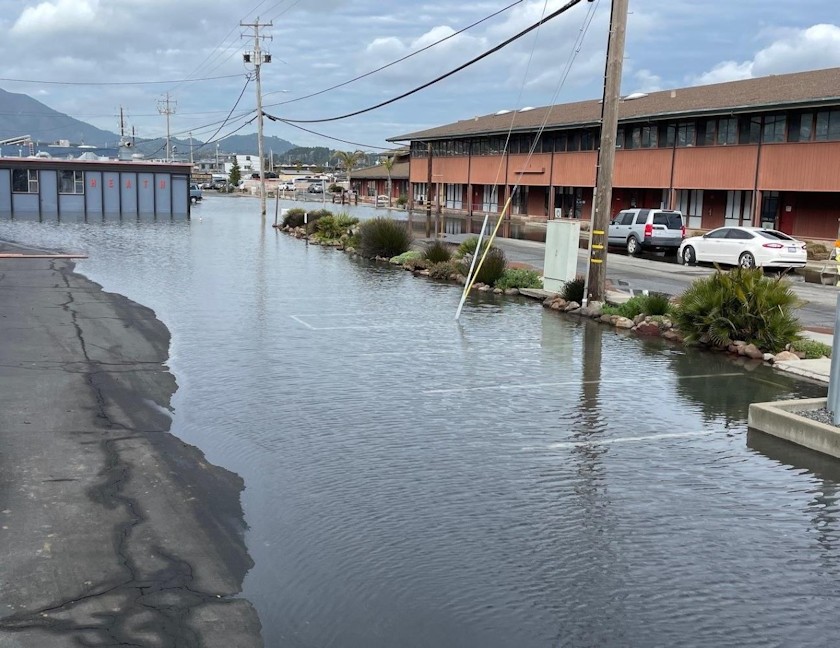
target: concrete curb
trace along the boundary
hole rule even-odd
[[[774,363],[773,366],[778,369],[787,373],[827,383],[829,382],[830,374],[830,359],[826,358],[820,358],[818,359],[781,361]]]
[[[840,429],[799,415],[798,411],[820,409],[826,406],[827,398],[817,398],[813,399],[802,399],[750,404],[747,424],[750,428],[836,458],[840,459]]]

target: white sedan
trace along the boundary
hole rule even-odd
[[[807,256],[805,243],[778,231],[753,227],[732,226],[715,229],[701,236],[696,236],[684,239],[678,251],[678,257],[685,265],[692,265],[698,262],[705,262],[740,266],[745,268],[762,267],[794,268],[806,266]]]

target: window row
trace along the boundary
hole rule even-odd
[[[827,110],[757,115],[743,115],[654,124],[623,125],[617,130],[616,149],[631,149],[740,145],[767,143],[822,141],[840,141],[840,109]],[[437,141],[431,143],[432,157],[499,155],[507,152],[513,154],[541,153],[597,150],[601,130],[593,128],[543,133],[535,143],[535,134],[513,135],[509,138],[501,136]],[[428,144],[421,142],[411,142],[411,155],[417,158],[428,156]]]
[[[39,193],[39,174],[38,170],[32,169],[12,169],[12,191],[16,193],[31,193],[35,194]],[[58,189],[60,194],[84,194],[85,190],[84,172],[73,170],[63,170],[58,172]]]

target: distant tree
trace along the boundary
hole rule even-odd
[[[229,175],[229,183],[235,187],[237,187],[241,179],[241,170],[235,158]]]
[[[395,159],[393,156],[388,156],[382,161],[382,165],[385,167],[388,176],[387,181],[387,188],[389,207],[393,206],[392,205],[392,181],[391,174]]]
[[[360,151],[338,151],[336,154],[340,164],[349,176],[350,173],[364,156],[364,153]]]
[[[324,167],[320,165],[318,165],[313,167],[313,172],[320,174],[324,173]]]

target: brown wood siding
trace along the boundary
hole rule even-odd
[[[644,187],[667,188],[670,184],[672,149],[642,149],[640,150],[621,150],[616,152],[614,178],[614,187]]]
[[[551,166],[551,154],[534,154],[529,160],[527,154],[509,155],[508,172],[508,183],[526,186],[540,186],[545,187],[549,185],[549,177]]]
[[[755,171],[758,146],[724,146],[689,148],[676,148],[674,168],[674,187],[680,189],[713,189],[736,190],[753,190],[755,183]]]
[[[840,217],[840,193],[798,193],[795,197],[793,227],[790,235],[800,238],[818,238],[832,240],[837,236],[838,226],[838,217]],[[781,211],[792,201],[783,197]]]
[[[545,199],[546,201],[546,189],[539,187],[531,187],[529,190],[527,208],[527,214],[530,216],[535,216],[541,218],[546,218]]]
[[[433,182],[437,183],[460,184],[464,184],[468,182],[468,176],[469,166],[468,157],[458,157],[433,158]]]
[[[500,185],[505,185],[505,167],[506,161],[504,156],[473,156],[470,162],[471,166],[470,170],[471,180],[473,184]]]
[[[584,151],[586,152],[554,153],[554,159],[552,177],[552,185],[557,186],[580,187],[594,187],[595,183],[597,159],[597,153],[593,151]]]
[[[772,144],[763,146],[761,156],[761,167],[759,177],[759,188],[763,190],[784,191],[840,191],[840,170],[837,165],[840,160],[840,142],[813,142],[805,144]]]

